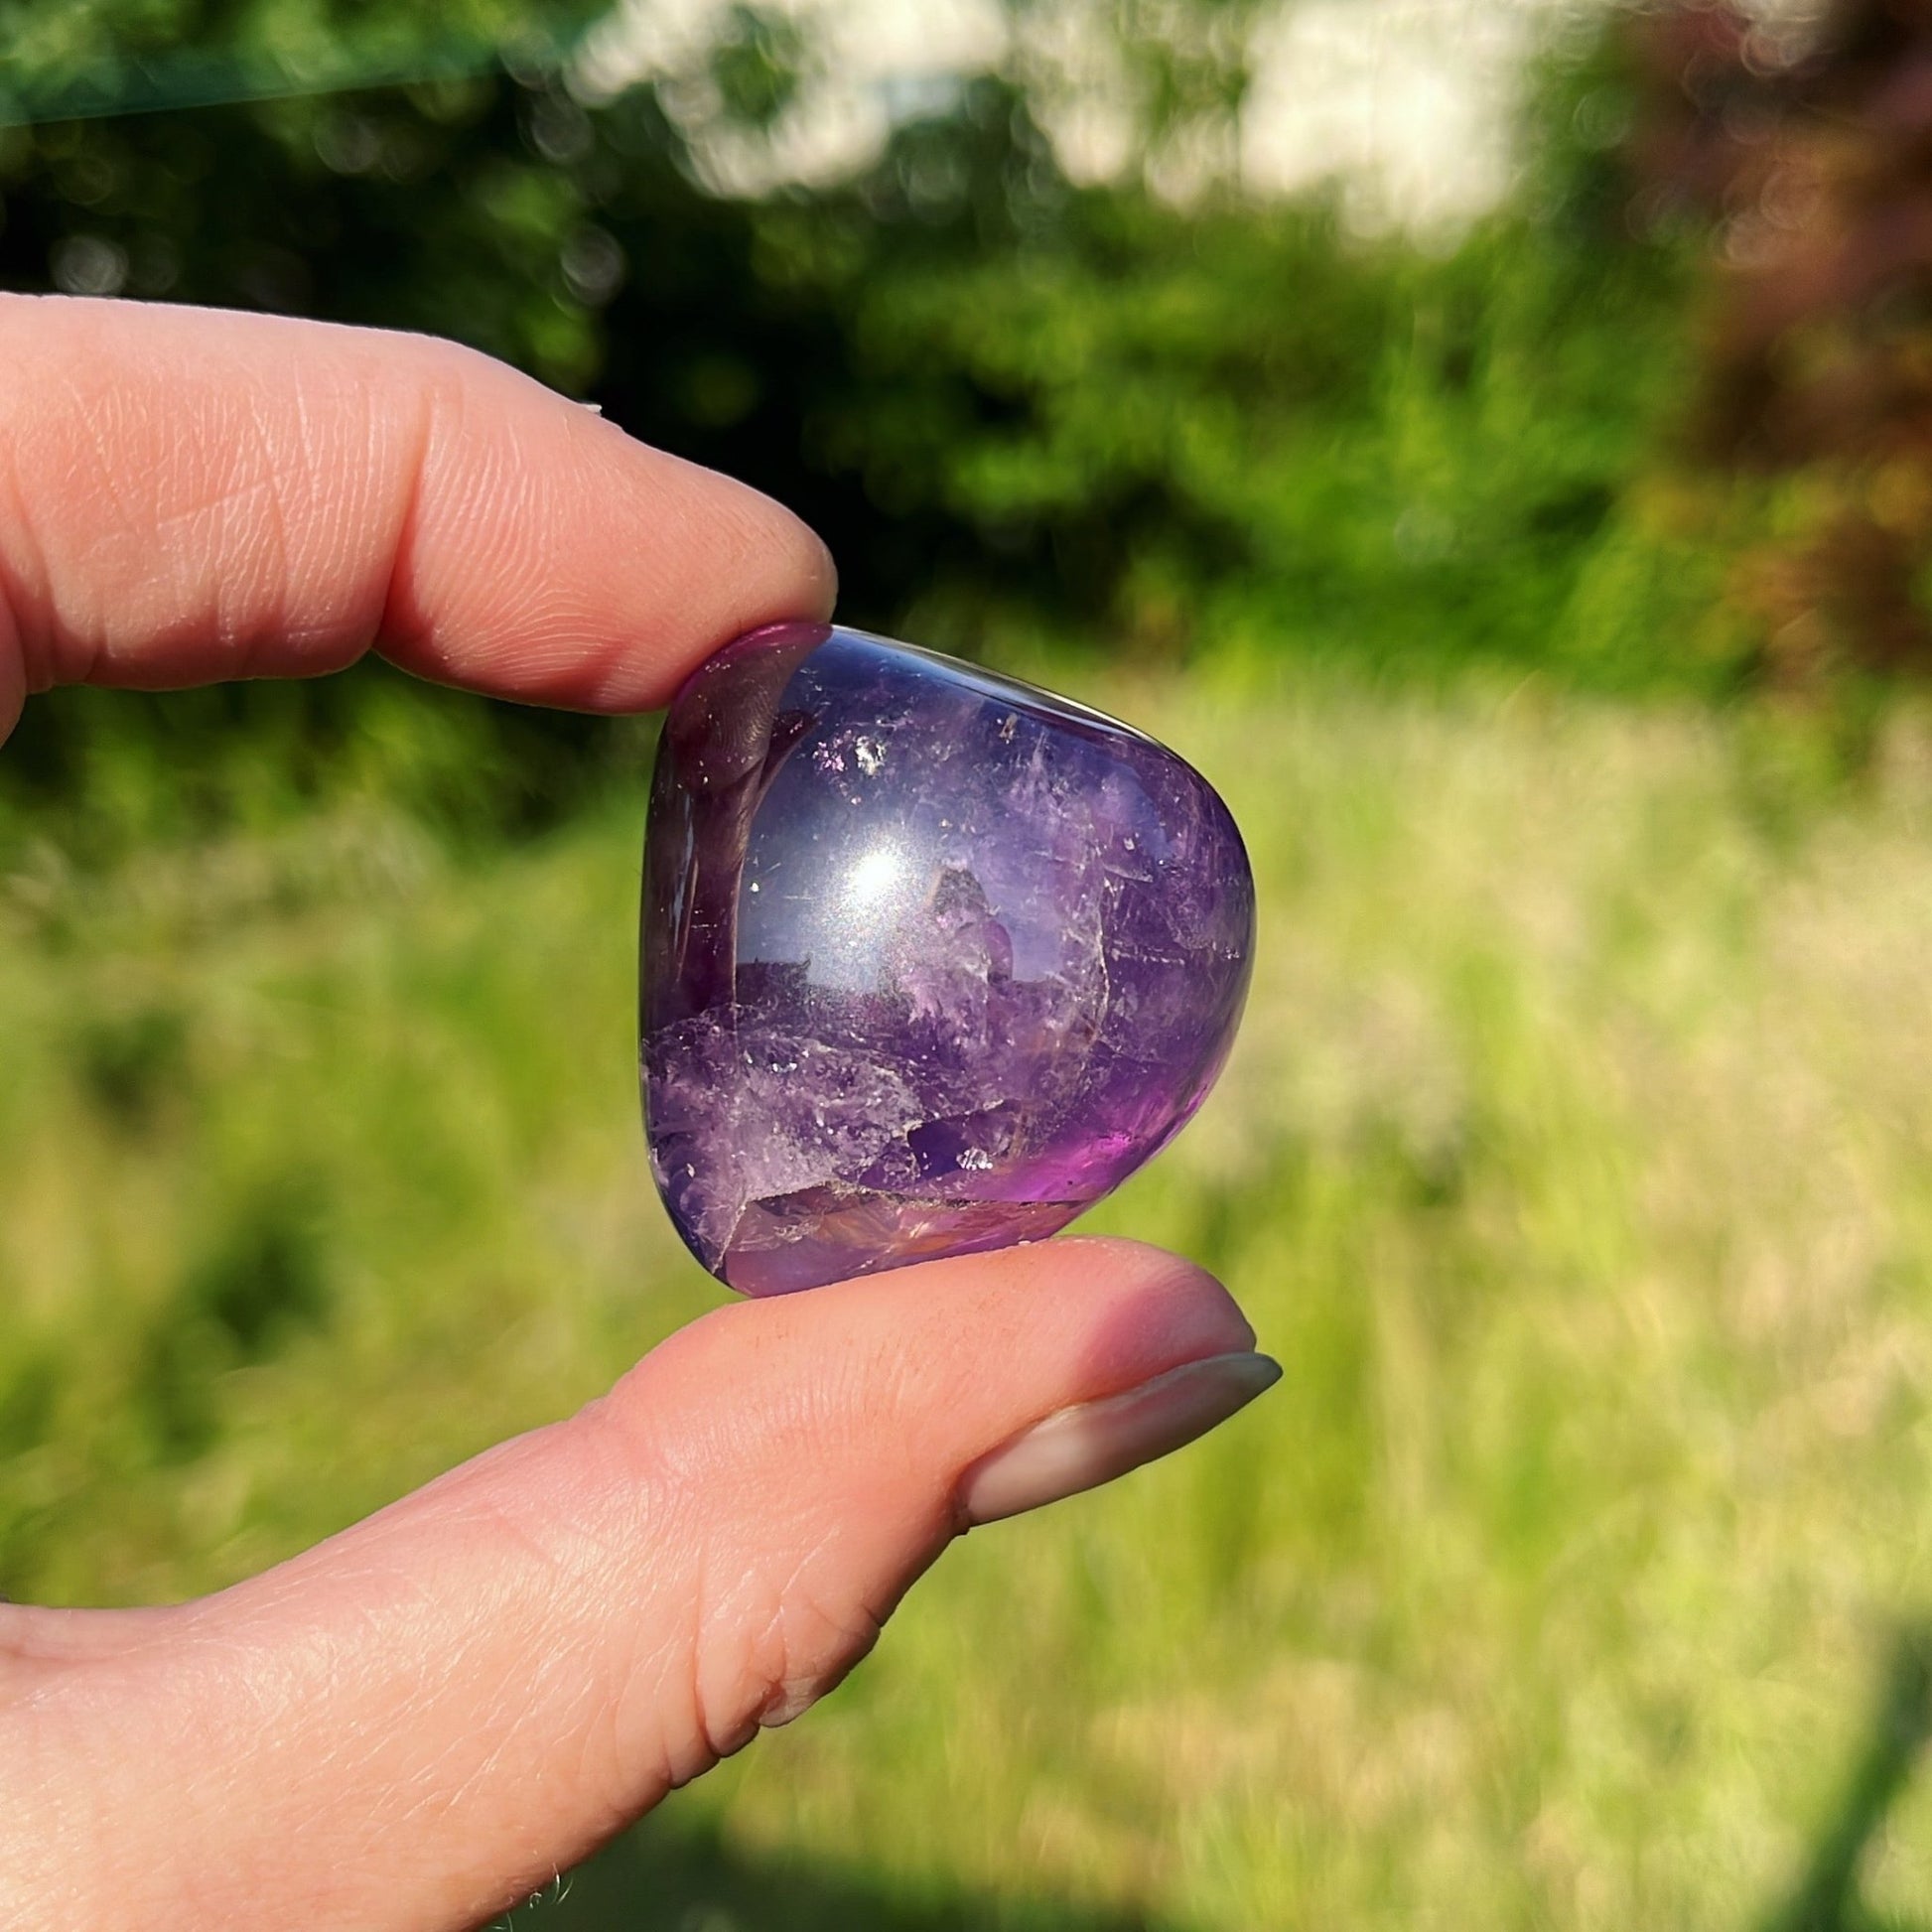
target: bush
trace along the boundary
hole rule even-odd
[[[1688,382],[1688,248],[1633,240],[1605,216],[1602,142],[1577,136],[1575,60],[1542,82],[1544,139],[1518,200],[1448,250],[1349,234],[1330,197],[1268,205],[1220,191],[1181,210],[1135,182],[1079,188],[1059,171],[1024,88],[986,75],[900,129],[865,179],[835,190],[735,199],[706,190],[681,135],[647,85],[589,109],[552,80],[503,72],[387,89],[65,123],[0,134],[0,280],[309,314],[455,336],[601,404],[633,433],[741,476],[801,508],[840,555],[848,617],[963,651],[1026,658],[1041,638],[1173,662],[1323,655],[1432,676],[1497,662],[1607,689],[1721,688],[1746,660],[1749,639],[1712,617],[1738,510],[1731,498],[1653,476],[1652,453]],[[539,823],[580,797],[588,730],[457,703],[363,675],[316,689],[187,701],[69,696],[35,706],[0,774],[0,794],[44,806],[180,758],[236,713],[271,742],[297,795],[349,764],[440,797],[466,764],[494,773],[506,823]],[[215,815],[261,802],[259,752],[197,755],[197,789]],[[412,702],[436,713],[434,727],[397,724]]]

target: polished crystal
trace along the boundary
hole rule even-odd
[[[776,1294],[927,1258],[1002,1246],[1055,1232],[1169,1142],[1203,1100],[1230,1047],[1249,977],[1255,903],[1241,837],[1216,792],[1185,762],[1139,732],[1046,692],[914,647],[828,625],[787,624],[750,633],[697,669],[671,704],[660,743],[647,831],[642,936],[641,1061],[652,1172],[678,1231],[708,1270],[748,1295]]]

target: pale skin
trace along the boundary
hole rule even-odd
[[[480,1923],[529,1894],[683,1782],[814,1702],[863,1657],[901,1593],[963,1529],[1098,1482],[1211,1428],[1273,1376],[1223,1289],[1182,1260],[1125,1241],[1065,1240],[719,1309],[664,1343],[587,1410],[497,1448],[281,1567],[197,1602],[116,1612],[0,1604],[0,1925],[91,1929],[156,1925],[454,1928]],[[740,484],[641,446],[590,412],[474,353],[423,339],[126,304],[0,296],[0,739],[33,694],[67,682],[150,688],[342,671],[372,650],[425,677],[522,700],[619,713],[656,708],[710,651],[759,621],[829,614],[835,578],[822,544],[790,513]]]

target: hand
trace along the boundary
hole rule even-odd
[[[800,1713],[865,1654],[897,1598],[955,1534],[1099,1482],[1205,1432],[1275,1377],[1225,1292],[1184,1262],[1121,1241],[1063,1240],[718,1310],[669,1340],[588,1410],[491,1451],[281,1568],[199,1602],[126,1612],[0,1607],[0,1922],[10,1926],[460,1927],[500,1912],[758,1731]],[[432,341],[183,310],[0,296],[0,739],[31,692],[71,680],[145,687],[342,670],[372,647],[419,674],[510,697],[618,712],[658,706],[703,656],[756,622],[829,613],[834,575],[822,546],[784,510],[732,482],[639,446],[589,412],[479,356]]]

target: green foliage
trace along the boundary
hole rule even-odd
[[[796,100],[810,49],[808,37],[793,17],[742,4],[732,7],[710,50],[707,64],[722,114],[738,125],[759,130],[771,130]]]
[[[1350,233],[1329,199],[1267,205],[1217,187],[1180,208],[1138,180],[1081,188],[1065,179],[1037,122],[1059,83],[1045,70],[982,76],[898,129],[878,165],[852,186],[739,201],[707,191],[687,134],[648,85],[591,107],[536,71],[0,131],[0,283],[276,309],[454,336],[600,403],[635,434],[741,476],[799,507],[841,557],[848,616],[972,653],[1022,653],[1043,636],[1166,662],[1332,657],[1431,679],[1487,663],[1604,689],[1725,690],[1749,669],[1754,640],[1719,597],[1733,556],[1769,513],[1744,491],[1685,482],[1657,454],[1689,380],[1689,249],[1631,240],[1611,211],[1615,88],[1573,51],[1542,82],[1537,163],[1520,198],[1447,250]],[[207,732],[219,708],[79,694],[37,706],[0,769],[0,795],[78,798],[103,773]],[[1250,9],[1102,8],[1128,62],[1173,69],[1144,99],[1186,122],[1239,100]],[[706,59],[721,114],[746,128],[779,119],[815,56],[793,28],[751,7],[731,11]],[[300,773],[397,716],[396,693],[362,676],[314,692],[251,695],[245,709]],[[458,704],[426,736],[457,734],[542,815],[570,808],[577,728],[503,727]],[[257,784],[215,753],[198,761],[211,811]]]
[[[0,124],[199,106],[226,100],[298,94],[358,84],[449,79],[498,68],[506,58],[525,70],[554,67],[603,8],[594,0],[440,0],[435,8],[381,7],[341,0],[0,0]]]
[[[889,261],[850,279],[848,301],[871,380],[824,429],[831,460],[860,468],[875,505],[926,511],[980,538],[955,573],[937,572],[911,599],[925,632],[968,646],[1001,619],[1080,629],[1111,646],[1168,655],[1344,656],[1428,671],[1498,660],[1599,683],[1698,687],[1710,675],[1691,638],[1701,613],[1694,541],[1649,519],[1629,493],[1683,373],[1680,343],[1657,322],[1671,295],[1656,268],[1574,275],[1523,221],[1498,220],[1443,261],[1349,242],[1323,207],[1206,209],[1184,217],[1148,204],[1098,207],[1010,260]]]

